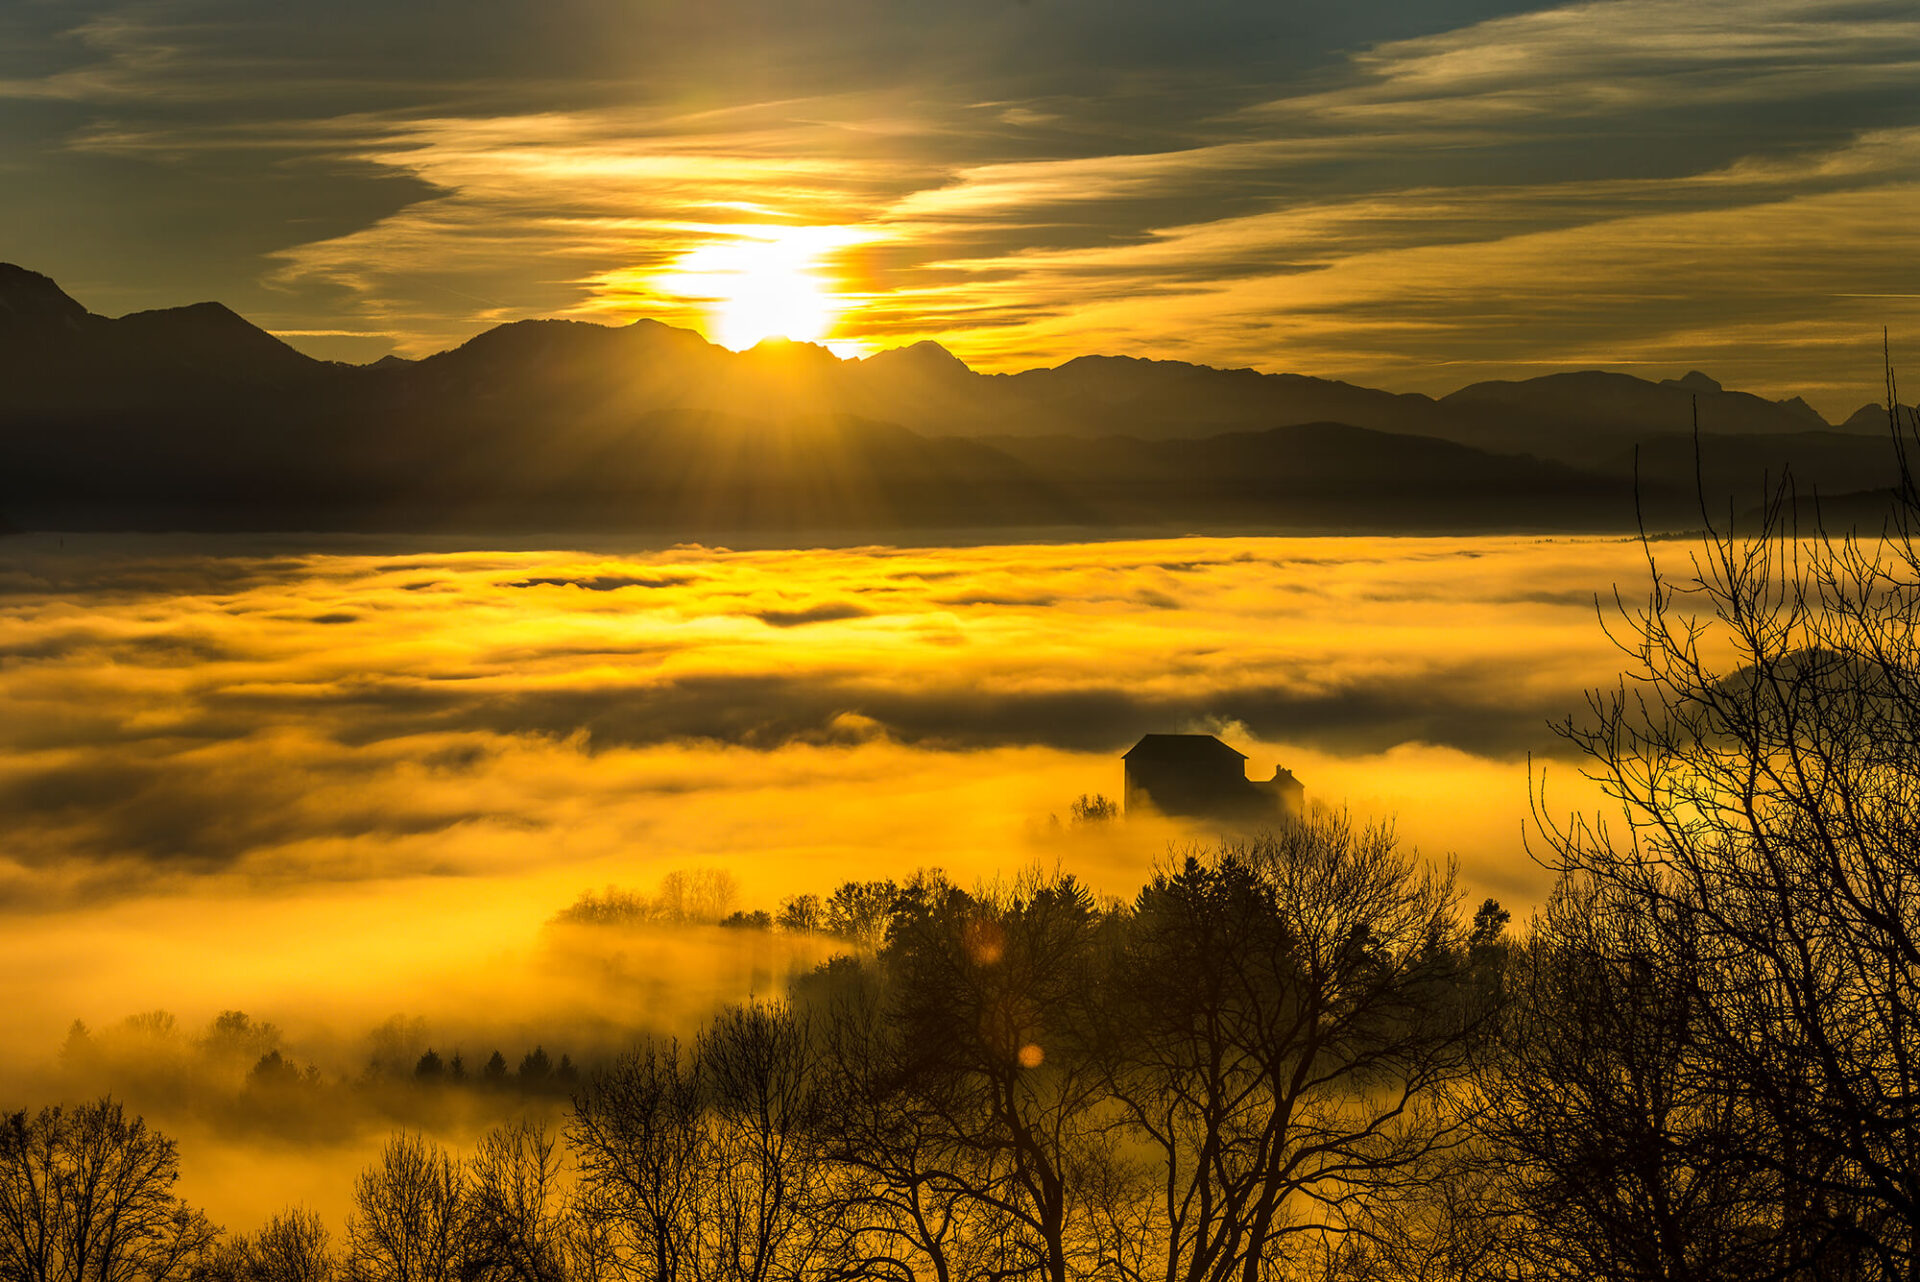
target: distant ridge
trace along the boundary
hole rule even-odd
[[[932,341],[845,361],[816,345],[773,340],[737,353],[652,319],[618,327],[561,319],[501,324],[432,357],[351,366],[311,359],[217,302],[106,317],[90,313],[44,274],[0,264],[0,508],[22,525],[194,528],[551,524],[625,528],[806,529],[838,521],[862,529],[1025,526],[1325,529],[1616,528],[1632,520],[1632,457],[1638,447],[1651,510],[1690,495],[1696,406],[1712,484],[1741,487],[1790,463],[1808,483],[1837,492],[1885,484],[1885,411],[1865,408],[1835,429],[1798,398],[1775,401],[1727,389],[1699,370],[1657,382],[1593,370],[1476,384],[1435,400],[1319,378],[1120,356],[1084,355],[1050,369],[982,375]]]
[[[0,263],[0,328],[12,334],[19,334],[38,327],[49,327],[77,332],[93,319],[82,305],[64,293],[51,278],[12,264]]]

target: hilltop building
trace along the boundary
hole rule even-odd
[[[1163,814],[1249,824],[1302,815],[1304,808],[1304,788],[1289,770],[1277,766],[1271,781],[1248,780],[1245,770],[1246,756],[1213,736],[1194,734],[1147,734],[1124,755],[1124,802],[1128,814],[1147,809]]]

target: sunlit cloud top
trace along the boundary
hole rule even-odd
[[[1876,390],[1879,328],[1920,335],[1920,235],[1909,216],[1920,175],[1920,22],[1909,5],[1818,0],[1607,0],[1563,6],[1492,0],[1370,4],[1055,0],[958,6],[848,0],[805,6],[738,0],[697,6],[477,3],[452,16],[416,6],[181,0],[12,5],[0,18],[0,165],[13,195],[0,210],[0,246],[106,313],[217,296],[316,353],[354,359],[438,350],[492,323],[534,315],[685,323],[732,347],[782,332],[850,355],[931,337],[983,369],[1012,369],[1108,350],[1327,375],[1426,392],[1556,366],[1710,370],[1727,382],[1846,413]]]

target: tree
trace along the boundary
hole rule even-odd
[[[773,928],[774,918],[764,910],[735,911],[720,919],[717,924],[724,928],[769,931]]]
[[[1897,473],[1891,513],[1879,530],[1830,532],[1784,483],[1744,534],[1712,523],[1685,571],[1672,576],[1648,546],[1649,594],[1614,629],[1629,666],[1619,687],[1592,695],[1588,714],[1560,728],[1620,810],[1620,819],[1541,820],[1548,856],[1571,876],[1585,877],[1641,909],[1656,937],[1661,987],[1685,992],[1697,1015],[1690,1065],[1704,1088],[1753,1113],[1742,1154],[1781,1181],[1776,1244],[1783,1258],[1834,1271],[1858,1255],[1886,1276],[1920,1275],[1920,907],[1920,638],[1920,493],[1907,466],[1920,426],[1893,409]]]
[[[70,1025],[59,1054],[60,1063],[70,1070],[90,1066],[98,1056],[99,1049],[89,1029],[83,1021],[75,1019]]]
[[[483,1080],[489,1085],[498,1086],[504,1084],[508,1073],[506,1060],[499,1050],[495,1049],[482,1067]]]
[[[1749,1136],[1766,1125],[1743,1092],[1723,1090],[1700,1061],[1701,1015],[1684,965],[1665,955],[1673,940],[1653,924],[1648,906],[1602,884],[1570,880],[1559,887],[1527,940],[1507,961],[1508,1000],[1496,1034],[1483,1048],[1481,1130],[1500,1157],[1507,1211],[1518,1220],[1511,1238],[1531,1263],[1563,1276],[1671,1280],[1748,1278],[1768,1275],[1777,1261],[1781,1186],[1767,1163],[1754,1160]]]
[[[797,933],[811,933],[821,931],[825,925],[825,909],[818,895],[803,894],[782,901],[777,923],[780,930]]]
[[[829,1236],[822,1250],[840,1276],[911,1282],[918,1278],[941,1282],[990,1274],[994,1264],[992,1246],[1009,1219],[996,1208],[1009,1194],[1006,1163],[954,1136],[939,1105],[916,1090],[916,1055],[891,1012],[891,996],[880,964],[840,956],[807,978],[796,991],[820,1034],[819,1100],[812,1119],[816,1141],[828,1163],[818,1214]]]
[[[1119,810],[1117,803],[1103,794],[1082,794],[1070,804],[1071,822],[1076,825],[1099,824],[1118,818]]]
[[[230,1010],[223,1012],[212,1021],[200,1042],[200,1050],[212,1063],[234,1069],[257,1062],[262,1057],[280,1048],[281,1032],[274,1024],[263,1021],[257,1022],[242,1011]]]
[[[457,1282],[467,1256],[466,1224],[469,1193],[464,1170],[444,1150],[416,1135],[402,1134],[390,1139],[377,1163],[357,1177],[352,1209],[347,1222],[347,1271],[353,1282]]]
[[[578,1161],[582,1213],[591,1229],[614,1253],[637,1264],[653,1282],[691,1282],[699,1277],[697,1196],[706,1160],[701,1078],[696,1064],[685,1061],[677,1041],[649,1042],[598,1071],[576,1102],[568,1136]]]
[[[1129,1133],[1153,1156],[1155,1206],[1140,1224],[1114,1230],[1138,1255],[1125,1269],[1174,1282],[1267,1277],[1288,1253],[1368,1231],[1372,1202],[1422,1182],[1432,1161],[1459,1141],[1459,1119],[1450,1097],[1470,1069],[1466,1051],[1487,1009],[1472,987],[1450,871],[1421,866],[1400,852],[1388,828],[1356,829],[1346,817],[1321,815],[1258,840],[1220,848],[1158,873],[1141,892],[1107,963],[1112,997],[1101,1056],[1108,1090],[1123,1109]]]
[[[270,1091],[291,1089],[302,1084],[303,1079],[299,1069],[293,1062],[284,1058],[280,1051],[274,1050],[262,1056],[249,1071],[246,1079],[248,1087],[255,1090]]]
[[[470,1164],[470,1191],[466,1216],[464,1282],[564,1282],[568,1277],[567,1258],[572,1219],[563,1198],[561,1164],[555,1141],[545,1127],[524,1120],[489,1132],[480,1140]]]
[[[273,1217],[255,1235],[237,1235],[221,1245],[206,1276],[213,1282],[333,1282],[338,1269],[330,1248],[331,1236],[318,1215],[303,1208],[291,1208]]]
[[[542,1046],[537,1046],[526,1054],[518,1067],[516,1076],[521,1087],[535,1089],[543,1088],[551,1077],[553,1069],[551,1059]]]
[[[824,907],[824,926],[826,931],[870,950],[877,950],[885,943],[887,931],[901,892],[900,886],[890,880],[843,883],[832,892]]]
[[[738,897],[738,885],[732,874],[722,869],[699,868],[669,872],[662,880],[656,910],[661,919],[672,924],[711,924],[719,921],[731,911]]]
[[[48,1108],[31,1117],[22,1111],[0,1117],[0,1277],[21,1282],[166,1282],[187,1276],[210,1248],[219,1231],[172,1191],[179,1174],[175,1142],[126,1116],[120,1103],[104,1099],[74,1109]]]
[[[1087,1200],[1112,1158],[1098,1115],[1099,1077],[1085,1046],[1083,1015],[1103,999],[1090,961],[1101,920],[1090,893],[1069,875],[1051,879],[1029,878],[1005,892],[978,898],[949,885],[898,900],[885,956],[894,993],[893,1014],[912,1056],[905,1068],[917,1108],[937,1127],[943,1142],[967,1154],[992,1180],[966,1186],[963,1194],[989,1216],[1003,1216],[1013,1229],[999,1273],[1028,1274],[1059,1282],[1085,1265],[1091,1242]]]
[[[814,1253],[815,1212],[823,1176],[822,1164],[812,1139],[818,1077],[810,1026],[786,1007],[752,1003],[723,1010],[702,1034],[696,1046],[709,1126],[700,1216],[712,1257],[726,1278],[747,1282],[805,1276]]]

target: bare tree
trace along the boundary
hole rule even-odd
[[[1754,1135],[1767,1126],[1743,1093],[1724,1090],[1700,1057],[1701,1013],[1685,964],[1666,954],[1675,941],[1656,926],[1645,903],[1622,899],[1615,888],[1580,879],[1562,884],[1507,968],[1511,996],[1482,1063],[1483,1130],[1502,1159],[1506,1209],[1521,1222],[1526,1255],[1537,1272],[1563,1277],[1680,1280],[1766,1277],[1776,1261],[1773,1243],[1779,1232],[1779,1183],[1768,1163],[1753,1159]]]
[[[1920,582],[1920,499],[1906,462],[1919,434],[1913,421],[1894,423],[1899,462],[1893,514],[1879,531],[1834,533],[1797,524],[1805,506],[1783,485],[1749,532],[1710,529],[1682,572],[1671,575],[1650,550],[1647,602],[1628,610],[1615,633],[1629,661],[1625,681],[1592,697],[1589,715],[1562,728],[1624,815],[1623,824],[1579,818],[1545,827],[1552,858],[1646,908],[1661,948],[1696,1005],[1698,1068],[1730,1100],[1754,1110],[1746,1157],[1771,1168],[1781,1183],[1782,1269],[1796,1260],[1832,1272],[1864,1259],[1882,1276],[1920,1278],[1920,826],[1913,821],[1920,798]]]
[[[358,1282],[457,1282],[468,1258],[466,1232],[469,1192],[464,1171],[451,1155],[418,1135],[404,1134],[391,1138],[377,1163],[358,1176],[346,1231],[348,1276]]]
[[[724,1010],[700,1037],[696,1050],[705,1087],[710,1142],[701,1216],[722,1276],[736,1282],[764,1282],[808,1276],[818,1249],[819,1225],[816,1215],[825,1167],[813,1140],[812,1120],[818,1102],[814,1047],[807,1021],[782,1005],[754,1004]]]
[[[1372,1233],[1371,1204],[1426,1179],[1433,1160],[1460,1140],[1454,1090],[1468,1075],[1467,1048],[1486,1008],[1469,981],[1468,951],[1449,871],[1418,866],[1383,826],[1357,831],[1345,817],[1322,815],[1253,842],[1195,855],[1156,876],[1141,893],[1111,961],[1111,1031],[1103,1052],[1110,1092],[1123,1108],[1128,1135],[1153,1154],[1155,1206],[1137,1230],[1155,1245],[1125,1264],[1127,1273],[1172,1282],[1253,1282],[1327,1248],[1319,1239]]]
[[[469,1165],[469,1190],[465,1214],[463,1275],[467,1282],[564,1282],[573,1227],[563,1185],[562,1161],[554,1138],[544,1126],[523,1120],[490,1131],[480,1139]]]
[[[307,1209],[294,1207],[275,1215],[254,1235],[235,1235],[219,1245],[211,1264],[201,1276],[212,1282],[333,1282],[339,1270],[331,1249],[331,1236],[318,1215]]]
[[[691,1282],[702,1277],[696,1214],[707,1155],[700,1072],[696,1063],[684,1061],[677,1042],[650,1042],[598,1072],[576,1102],[568,1137],[578,1160],[581,1212],[615,1257],[627,1260],[653,1282]]]
[[[185,1277],[207,1252],[219,1232],[200,1212],[186,1205],[172,1190],[179,1173],[176,1145],[137,1118],[128,1119],[120,1103],[104,1099],[74,1109],[48,1108],[31,1117],[22,1111],[0,1117],[0,1277],[27,1282],[164,1282]]]
[[[813,933],[825,928],[825,909],[820,897],[814,894],[802,894],[782,900],[776,923],[781,930],[796,933]]]
[[[944,1282],[984,1275],[992,1270],[991,1248],[1008,1218],[994,1207],[1011,1195],[1007,1163],[956,1140],[937,1109],[916,1089],[915,1058],[890,1010],[891,1000],[880,965],[842,957],[810,979],[798,996],[812,1008],[820,1044],[821,1082],[813,1129],[828,1165],[818,1213],[828,1238],[822,1249],[832,1277]]]

